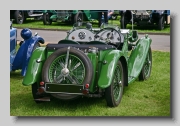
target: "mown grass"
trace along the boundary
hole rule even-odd
[[[72,24],[70,24],[62,22],[54,22],[50,25],[44,25],[42,20],[35,20],[32,18],[28,18],[30,19],[26,19],[28,20],[22,24],[13,24],[13,27],[20,28],[33,28],[46,29],[63,30],[70,30],[72,28]],[[138,26],[134,25],[133,28],[134,30],[138,30],[139,33],[143,33],[147,32],[154,33],[170,33],[170,25],[165,25],[165,28],[162,30],[157,30],[157,26],[156,25],[152,26],[148,25],[149,26]],[[109,20],[109,24],[114,24],[120,26],[120,16],[118,16],[117,20]],[[98,26],[98,22],[97,20],[93,20],[95,21],[91,22],[94,28],[97,28]],[[127,27],[127,29],[132,29],[132,25],[128,24]]]
[[[153,51],[152,55],[153,57],[153,63],[151,77],[147,80],[142,82],[138,80],[131,84],[127,87],[125,87],[123,97],[121,102],[118,107],[112,108],[107,107],[106,103],[105,98],[81,98],[74,101],[61,101],[57,99],[53,99],[53,100],[49,102],[45,102],[41,104],[36,104],[33,100],[31,92],[31,86],[23,86],[22,81],[23,77],[20,76],[20,71],[12,72],[10,74],[10,115],[13,116],[171,116],[170,107],[170,52]]]

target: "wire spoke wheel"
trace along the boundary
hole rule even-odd
[[[118,65],[115,71],[114,84],[113,83],[114,89],[114,96],[116,103],[120,97],[121,94],[120,93],[122,89],[122,85],[121,78],[122,80],[120,73],[121,75],[121,71],[119,66]]]
[[[49,78],[50,82],[54,82],[66,84],[82,84],[83,81],[85,76],[85,69],[84,65],[81,60],[77,57],[73,55],[71,55],[69,56],[69,60],[68,65],[66,71],[65,71],[64,67],[65,67],[64,63],[65,64],[66,55],[62,55],[58,57],[51,63],[50,68],[48,74],[49,72]]]
[[[111,85],[105,89],[105,95],[107,103],[108,106],[111,107],[115,107],[119,105],[122,98],[124,85],[124,80],[123,69],[122,65],[120,61],[118,61],[117,65],[114,72],[114,75]]]
[[[45,62],[43,67],[42,74],[43,81],[48,82],[54,82],[60,84],[66,84],[70,86],[73,84],[85,86],[83,85],[88,84],[86,83],[91,84],[93,72],[92,65],[90,59],[82,52],[76,49],[72,48],[70,50],[69,46],[68,48],[62,48],[58,50],[57,50],[49,56]],[[52,93],[51,95],[59,99],[64,100],[70,100],[78,98],[81,95],[75,94],[68,94],[68,92],[64,93]]]
[[[152,52],[150,47],[149,50],[144,64],[141,71],[139,76],[139,80],[145,80],[149,78],[151,73],[152,65]]]

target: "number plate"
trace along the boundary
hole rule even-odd
[[[82,94],[83,89],[83,85],[79,85],[69,84],[64,84],[50,83],[46,83],[45,86],[45,92],[50,93],[61,93],[76,94]]]

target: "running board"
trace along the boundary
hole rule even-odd
[[[34,99],[36,101],[50,101],[50,97],[42,97],[44,98]]]

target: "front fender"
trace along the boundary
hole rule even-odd
[[[40,47],[36,49],[33,53],[30,59],[29,64],[27,68],[27,71],[25,77],[24,76],[22,84],[26,86],[34,84],[36,82],[41,79],[41,73],[42,69],[45,59],[45,47]]]
[[[147,34],[146,36],[141,38],[141,39],[138,40],[137,44],[131,53],[131,54],[128,60],[128,78],[129,76],[128,83],[129,83],[133,82],[138,76],[140,73],[143,66],[148,53],[148,51],[150,47],[152,41],[148,36]]]
[[[108,88],[106,87],[110,86],[111,83],[113,78],[115,69],[117,62],[120,58],[122,56],[122,52],[118,50],[113,50],[109,52],[108,52],[106,56],[105,54],[103,61],[102,61],[103,63],[100,74],[98,82],[98,86],[101,88]]]
[[[20,47],[17,53],[13,63],[12,70],[15,70],[22,69],[21,71],[21,75],[24,76],[25,76],[27,67],[28,66],[29,58],[30,58],[33,51],[33,50],[35,43],[39,42],[43,44],[44,43],[44,39],[41,37],[37,35],[33,37],[32,37],[29,39],[25,40],[21,46]]]

